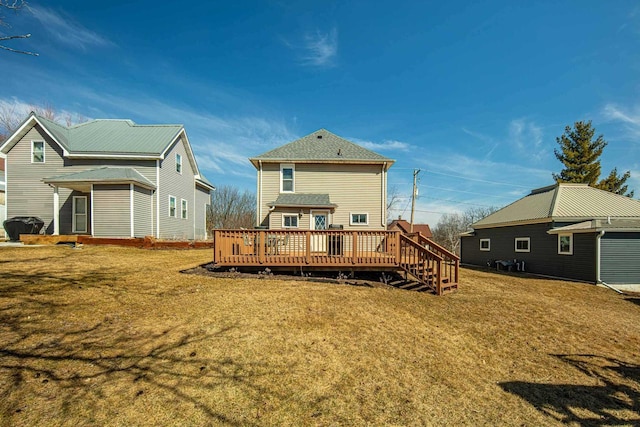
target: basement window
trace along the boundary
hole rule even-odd
[[[490,251],[490,239],[480,239],[480,251]]]

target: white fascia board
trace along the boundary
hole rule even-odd
[[[199,170],[190,142],[186,133],[186,131],[183,126],[175,137],[174,137],[161,154],[159,158],[160,160],[164,160],[167,154],[170,149],[176,142],[181,136],[183,136],[186,149],[189,160],[195,176],[199,176]]]
[[[114,159],[137,160],[155,160],[159,159],[159,156],[155,154],[122,154],[112,153],[106,154],[98,153],[94,154],[86,153],[67,153],[66,157],[73,159]]]
[[[35,126],[35,124],[39,124],[45,132],[60,148],[63,152],[63,156],[68,156],[69,154],[68,150],[62,145],[46,127],[39,121],[35,115],[31,114],[24,122],[0,147],[0,151],[4,153],[5,149],[9,147],[13,147],[19,138],[21,138],[26,134],[25,129]]]

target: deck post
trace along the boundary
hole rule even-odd
[[[354,231],[352,234],[352,262],[354,265],[357,264],[357,260],[358,240],[358,232]]]
[[[311,264],[311,231],[306,231],[306,242],[305,246],[306,252],[306,262],[307,264]]]
[[[395,232],[395,251],[396,249],[395,258],[395,262],[397,265],[401,264],[401,236],[400,232],[396,231]]]
[[[436,292],[439,297],[443,294],[442,291],[442,285],[441,266],[442,262],[437,260],[436,265]]]
[[[266,234],[264,231],[260,231],[258,235],[258,238],[256,243],[258,246],[258,256],[259,262],[260,264],[264,264],[265,260],[265,250],[267,242],[266,239]]]
[[[218,263],[219,262],[218,253],[219,247],[218,249],[217,242],[219,242],[218,236],[219,234],[219,230],[213,230],[213,261],[214,265]]]

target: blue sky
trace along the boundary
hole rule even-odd
[[[1,68],[0,103],[26,105],[48,103],[60,111],[92,118],[129,118],[139,123],[184,123],[202,171],[216,186],[233,185],[255,192],[255,171],[247,159],[323,127],[397,161],[389,173],[389,187],[403,196],[395,214],[408,218],[413,168],[421,169],[416,220],[435,225],[442,213],[463,211],[470,207],[504,206],[536,188],[554,183],[550,174],[562,168],[552,153],[566,125],[589,119],[609,143],[602,158],[603,176],[614,167],[632,172],[631,186],[640,194],[640,8],[638,1],[429,1],[389,2],[367,1],[215,1],[199,2],[116,1],[102,2],[74,1],[34,2],[21,14],[3,14],[13,28],[0,28],[3,33],[32,33],[31,39],[10,42],[11,47],[39,52],[38,58],[0,51]]]

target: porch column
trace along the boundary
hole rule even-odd
[[[59,187],[54,185],[53,204],[53,235],[60,235],[59,218],[59,213],[60,209],[59,202]]]

